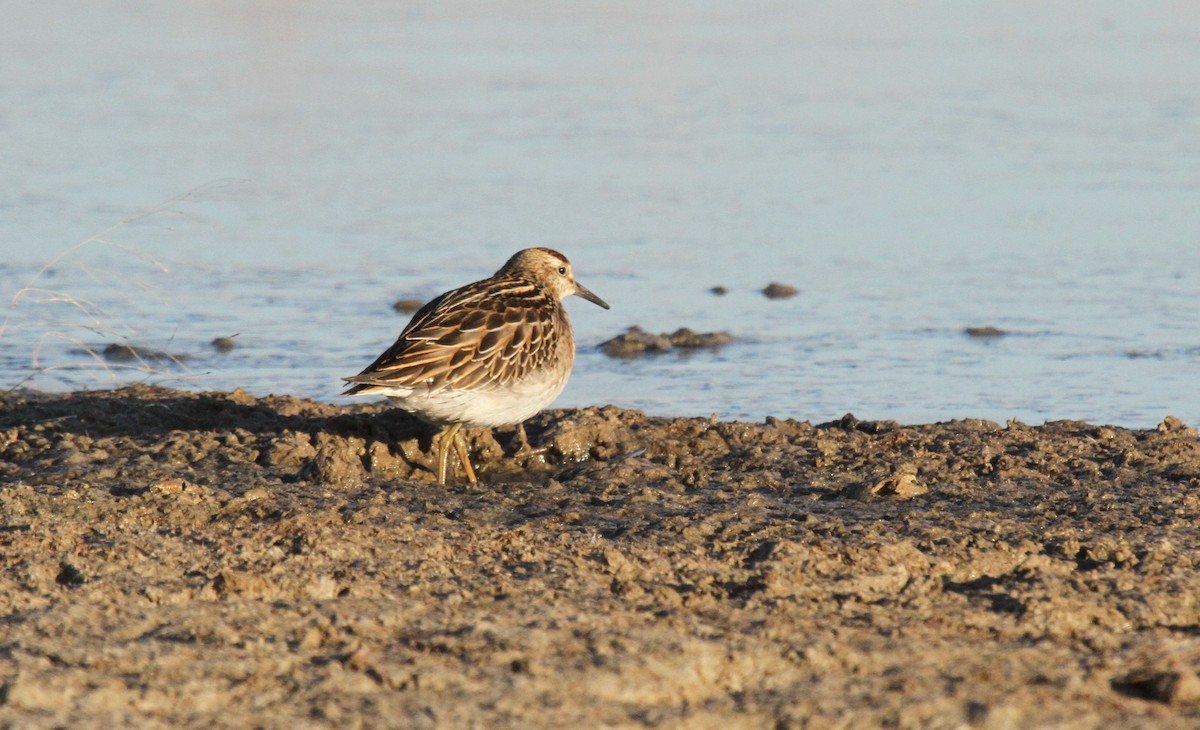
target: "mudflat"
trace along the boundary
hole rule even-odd
[[[135,388],[61,395],[10,393],[0,400],[0,712],[2,727],[556,727],[823,728],[1194,727],[1200,724],[1200,441],[1195,430],[1168,416],[1157,429],[1137,430],[1065,421],[1036,426],[967,420],[916,426],[845,419],[820,425],[782,419],[743,423],[701,418],[657,418],[613,407],[545,412],[526,424],[527,441],[514,431],[476,432],[469,437],[482,482],[437,487],[431,478],[431,430],[384,403],[343,407],[292,398]]]

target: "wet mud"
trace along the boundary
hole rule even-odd
[[[599,348],[610,357],[621,359],[631,359],[647,355],[654,355],[675,350],[717,350],[733,341],[733,337],[726,332],[697,332],[687,328],[681,328],[671,333],[654,334],[643,330],[640,326],[634,325],[619,335],[600,344]]]
[[[1036,426],[967,420],[918,427],[845,418],[825,425],[778,419],[755,424],[660,418],[612,407],[545,412],[518,431],[474,432],[469,438],[482,483],[439,487],[432,482],[430,430],[384,403],[343,407],[296,399],[140,387],[65,395],[8,394],[0,404],[0,727],[723,727],[824,728],[1193,727],[1200,723],[1200,438],[1176,418],[1144,431],[1065,421]]]

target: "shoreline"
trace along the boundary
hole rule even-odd
[[[0,596],[8,632],[0,642],[0,724],[264,725],[553,726],[713,726],[1080,727],[1186,727],[1200,722],[1200,557],[1200,437],[1176,418],[1143,430],[1064,421],[1035,426],[968,420],[911,426],[846,418],[820,425],[772,418],[756,423],[654,417],[613,407],[544,411],[526,424],[530,447],[521,448],[512,431],[469,435],[482,483],[436,486],[429,471],[431,430],[384,402],[341,406],[283,396],[191,392],[137,386],[66,394],[12,393],[0,399],[0,550],[5,562]]]

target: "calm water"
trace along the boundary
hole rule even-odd
[[[556,3],[210,2],[178,4],[114,2],[9,2],[0,32],[0,317],[0,383],[56,390],[145,381],[195,389],[243,388],[337,400],[339,377],[355,373],[391,342],[406,320],[389,308],[397,297],[426,297],[493,272],[515,249],[550,244],[572,257],[579,279],[614,305],[608,313],[581,300],[569,301],[581,353],[561,406],[613,403],[657,414],[828,420],[845,413],[912,422],[962,418],[1079,419],[1151,427],[1169,413],[1200,424],[1200,5],[1184,2],[1109,3],[793,2],[612,4],[582,10]],[[593,347],[634,323],[650,330],[726,330],[739,340],[721,350],[616,362]],[[88,355],[112,342],[129,342],[182,356],[180,365],[128,370]],[[801,288],[794,299],[770,302],[757,291],[773,280]],[[962,329],[987,324],[1012,333],[1001,339],[971,340]],[[208,341],[234,334],[237,348],[219,355]]]

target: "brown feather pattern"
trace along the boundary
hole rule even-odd
[[[423,387],[434,390],[450,387],[461,390],[504,387],[540,369],[556,366],[561,336],[573,341],[568,320],[558,299],[529,280],[503,273],[440,295],[417,312],[394,344],[360,374],[346,379],[354,384],[345,394],[381,392],[393,387]]]

